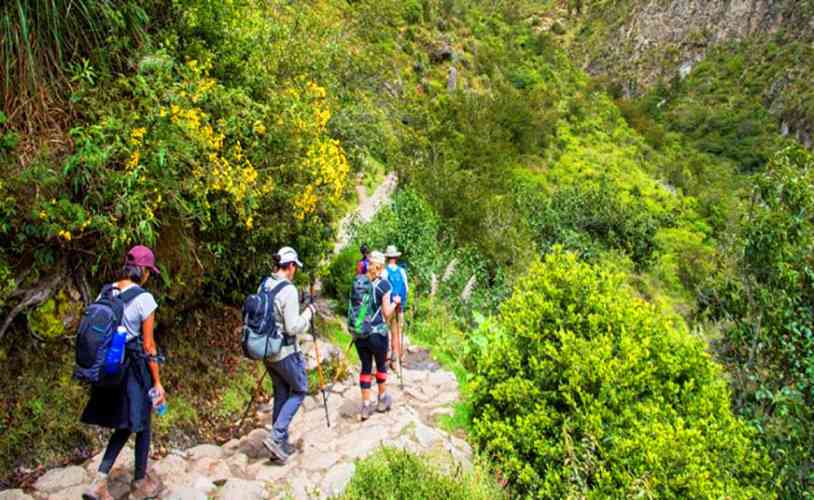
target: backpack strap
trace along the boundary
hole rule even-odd
[[[124,291],[120,291],[119,297],[125,304],[129,303],[137,297],[148,292],[139,286],[133,286]]]

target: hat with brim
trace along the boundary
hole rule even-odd
[[[283,247],[278,251],[278,255],[280,259],[279,265],[284,265],[288,264],[292,262],[296,264],[299,268],[303,268],[303,263],[299,260],[297,252],[293,248],[289,247]]]
[[[126,261],[126,265],[133,265],[147,268],[157,274],[161,274],[155,263],[155,257],[153,251],[149,248],[143,245],[137,245],[130,250],[127,254]]]
[[[401,257],[402,253],[398,251],[397,247],[394,245],[389,245],[386,249],[384,254],[386,258],[396,258]]]

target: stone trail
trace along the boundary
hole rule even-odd
[[[452,413],[451,404],[458,399],[458,384],[453,374],[425,361],[411,363],[409,356],[404,369],[404,391],[400,390],[398,374],[390,374],[388,389],[395,399],[390,413],[375,413],[367,422],[361,422],[358,415],[361,400],[355,374],[331,387],[327,405],[332,427],[327,428],[321,394],[307,397],[291,426],[291,440],[295,443],[300,440],[301,449],[283,466],[270,462],[262,442],[271,426],[271,414],[262,412],[257,415],[256,428],[241,438],[230,441],[221,446],[203,444],[184,451],[175,451],[158,461],[150,461],[150,471],[161,478],[166,486],[160,498],[168,500],[247,500],[273,498],[318,499],[340,494],[354,473],[356,460],[367,456],[383,445],[446,457],[450,466],[471,467],[472,450],[466,442],[434,426],[438,416]],[[35,491],[26,493],[16,489],[0,492],[0,500],[69,500],[81,498],[81,492],[90,482],[101,458],[101,453],[82,466],[73,466],[50,470],[34,484]],[[111,474],[111,492],[119,499],[128,499],[133,463],[133,451],[128,446],[121,454]],[[415,360],[426,360],[426,353],[410,348]]]

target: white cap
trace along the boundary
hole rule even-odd
[[[371,263],[381,264],[385,264],[385,256],[379,251],[375,251],[370,252],[368,256],[368,261]]]
[[[285,265],[289,263],[294,262],[299,268],[303,268],[303,264],[298,258],[298,254],[293,248],[289,247],[282,247],[277,254],[280,258],[279,265]]]

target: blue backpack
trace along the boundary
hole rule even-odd
[[[284,345],[291,345],[292,339],[278,331],[274,310],[274,301],[276,296],[280,291],[291,283],[284,281],[269,291],[265,285],[266,278],[261,283],[256,294],[249,295],[244,302],[243,311],[244,320],[242,346],[245,357],[254,360],[261,360],[278,353]]]
[[[105,365],[109,352],[114,346],[114,338],[118,327],[122,325],[125,305],[146,291],[136,285],[116,295],[112,294],[116,288],[112,285],[106,285],[97,300],[86,307],[77,332],[75,350],[75,362],[74,379],[98,386],[115,386],[121,382],[124,372],[124,360],[122,356],[120,365],[117,370]]]
[[[391,285],[392,288],[391,295],[395,296],[398,295],[402,300],[401,306],[403,311],[407,305],[407,288],[402,273],[403,269],[400,265],[394,270],[389,267],[386,268],[387,272],[387,279]]]

